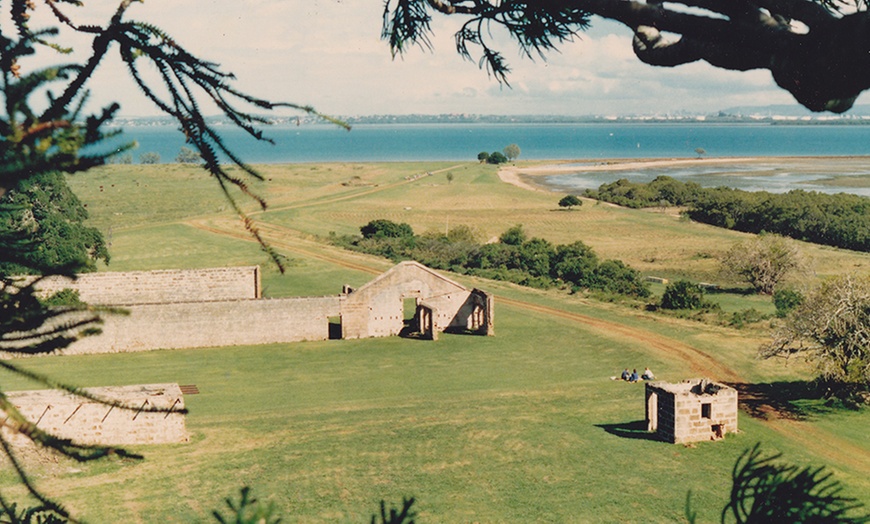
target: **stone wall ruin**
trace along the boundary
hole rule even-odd
[[[176,384],[152,384],[145,385],[92,388],[85,389],[89,394],[139,408],[133,411],[110,406],[57,390],[43,390],[8,392],[7,397],[11,404],[29,421],[42,430],[60,438],[70,439],[79,444],[122,445],[179,443],[188,441],[189,437],[185,427],[184,400],[180,387]],[[2,425],[3,431],[10,435],[15,435],[7,414],[0,412],[4,419]],[[150,412],[143,410],[149,407],[169,409],[168,413]],[[27,438],[18,434],[19,439]]]
[[[736,390],[724,384],[712,382],[706,379],[695,379],[674,383],[656,381],[646,383],[646,419],[648,431],[653,432],[662,440],[674,443],[683,443],[721,439],[728,433],[738,431],[738,395]]]
[[[454,331],[493,335],[493,297],[482,291],[465,287],[416,262],[402,262],[358,289],[344,288],[341,294],[331,296],[261,299],[260,271],[257,267],[174,270],[83,275],[76,279],[56,279],[38,283],[39,290],[47,295],[65,288],[76,289],[83,300],[93,305],[123,307],[129,314],[103,314],[102,335],[81,338],[64,350],[61,354],[83,354],[282,343],[329,339],[336,332],[340,338],[362,338],[398,335],[409,330],[420,333],[423,338],[436,339],[439,332]],[[406,318],[405,307],[415,312],[412,321]],[[331,330],[331,324],[338,322],[340,329]]]

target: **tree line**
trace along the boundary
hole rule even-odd
[[[648,183],[638,183],[622,179],[600,186],[598,190],[586,190],[585,196],[633,208],[643,208],[661,206],[686,206],[685,215],[693,220],[723,228],[752,233],[772,233],[814,243],[859,251],[870,251],[870,198],[845,193],[829,194],[800,190],[794,190],[781,194],[765,192],[751,192],[724,187],[704,188],[693,182],[681,182],[667,176],[660,176]]]
[[[395,261],[412,259],[434,268],[499,280],[508,281],[536,288],[548,288],[565,283],[576,291],[585,289],[601,292],[643,298],[650,296],[650,289],[639,272],[618,260],[600,260],[592,248],[579,241],[565,245],[555,245],[545,239],[528,236],[521,225],[513,226],[500,235],[498,242],[482,243],[478,241],[476,232],[468,226],[460,225],[444,233],[428,232],[421,235],[415,234],[410,225],[378,218],[361,227],[359,235],[333,236],[333,242],[345,248],[385,257]]]

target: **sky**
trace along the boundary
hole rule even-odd
[[[797,105],[788,93],[776,87],[768,71],[730,72],[699,63],[672,68],[655,68],[638,62],[631,49],[631,34],[624,26],[594,18],[593,29],[541,60],[522,57],[516,45],[506,40],[501,49],[511,65],[510,87],[501,85],[474,62],[465,60],[456,53],[453,37],[462,19],[435,15],[433,50],[414,48],[403,56],[393,59],[387,43],[380,39],[383,0],[146,0],[132,5],[126,18],[149,22],[171,33],[181,45],[200,57],[216,62],[237,76],[234,86],[257,97],[308,105],[330,115],[417,114],[490,114],[523,115],[537,114],[590,115],[659,114],[681,112],[713,112],[735,106]],[[119,58],[114,53],[90,84],[93,105],[119,100],[123,116],[147,116],[159,114],[129,79]],[[119,0],[85,0],[84,8],[66,8],[70,16],[82,22],[104,24]],[[48,14],[45,4],[38,3],[37,21]],[[75,46],[86,51],[88,44],[82,41]]]

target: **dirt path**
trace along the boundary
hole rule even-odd
[[[741,377],[733,370],[700,351],[684,343],[643,330],[581,314],[513,299],[497,295],[495,300],[499,303],[526,310],[579,322],[602,333],[628,338],[641,343],[663,355],[677,356],[688,364],[693,373],[719,381],[732,382],[742,382]],[[300,247],[297,238],[291,241],[281,240],[290,236],[295,236],[293,230],[269,224],[259,224],[261,233],[268,243],[274,247],[304,256],[320,260],[343,267],[376,275],[383,273],[384,267],[377,268],[360,262],[350,261],[345,257],[323,253]],[[254,241],[246,231],[239,227],[237,221],[223,220],[194,219],[185,222],[193,227],[213,233],[248,241]]]
[[[649,331],[606,320],[502,296],[496,295],[496,302],[508,306],[581,323],[586,327],[607,336],[614,336],[632,340],[661,355],[679,359],[688,365],[693,373],[719,381],[737,384],[745,382],[738,373],[725,364],[689,345]],[[848,464],[857,471],[870,475],[870,453],[865,449],[806,422],[774,416],[764,422],[768,427],[787,436],[832,463]],[[274,247],[350,269],[374,275],[381,274],[387,266],[376,267],[369,261],[352,261],[347,254],[330,254],[314,241],[311,250],[301,247],[306,241],[299,238],[294,230],[270,224],[260,224],[261,231],[265,239]],[[256,241],[236,221],[225,219],[216,220],[196,219],[185,222],[190,226],[216,234],[252,242]]]
[[[304,202],[299,202],[276,207],[267,209],[271,212],[287,210],[330,204],[349,200],[376,193],[425,179],[425,175],[422,176],[413,177],[387,184],[378,185],[363,191],[347,194],[343,194],[331,197]],[[428,172],[432,175],[453,170],[468,165],[464,163]],[[256,216],[264,213],[267,211],[256,211],[249,213],[249,216]]]

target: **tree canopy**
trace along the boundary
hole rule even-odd
[[[621,23],[633,31],[632,49],[638,59],[649,65],[671,67],[703,60],[718,68],[739,71],[765,69],[770,71],[777,85],[792,94],[798,102],[813,111],[844,112],[851,108],[859,94],[870,87],[870,19],[867,12],[869,0],[690,0],[674,3],[632,0],[574,0],[563,2],[544,0],[386,0],[383,36],[389,42],[394,54],[403,52],[413,44],[428,46],[433,14],[461,17],[463,21],[456,35],[457,50],[463,57],[477,61],[501,82],[507,83],[510,68],[502,51],[496,48],[501,40],[498,28],[511,37],[527,57],[543,56],[572,40],[581,32],[589,28],[594,15]]]
[[[503,149],[503,153],[509,161],[513,161],[519,157],[521,152],[520,147],[516,144],[510,144]]]
[[[0,21],[0,94],[4,103],[0,112],[0,331],[1,368],[44,387],[60,390],[120,409],[167,412],[166,409],[128,405],[92,395],[76,387],[24,369],[8,356],[52,353],[66,347],[79,338],[99,332],[99,311],[75,300],[45,301],[35,289],[39,279],[16,279],[15,274],[27,270],[41,276],[73,274],[88,269],[94,258],[108,258],[99,233],[81,225],[86,213],[66,187],[62,177],[83,173],[114,160],[131,161],[131,144],[120,147],[106,145],[106,140],[121,133],[105,129],[120,108],[113,103],[93,114],[86,114],[87,85],[100,66],[117,50],[121,61],[145,98],[175,120],[206,172],[213,177],[247,228],[280,267],[280,257],[263,242],[254,223],[247,217],[231,191],[233,187],[265,208],[265,201],[251,190],[247,181],[263,178],[235,154],[203,116],[202,107],[214,108],[256,140],[268,140],[259,128],[267,120],[253,113],[286,107],[317,114],[312,108],[288,103],[274,103],[239,91],[232,86],[233,77],[215,64],[190,54],[170,35],[150,23],[127,19],[134,0],[117,0],[118,7],[104,24],[80,24],[82,3],[71,0],[49,1],[41,5],[53,16],[56,27],[31,27],[36,2],[15,0],[7,4]],[[4,427],[80,462],[111,456],[138,457],[120,448],[84,445],[45,433],[28,420],[0,391],[0,407],[5,417]],[[31,482],[5,432],[0,435],[0,447],[28,493],[39,503],[39,515],[27,515],[42,522],[71,518],[67,510],[37,489]],[[62,57],[70,53],[69,42],[85,40],[83,60],[48,65],[51,56]],[[15,505],[0,493],[0,514],[8,518]],[[233,163],[242,174],[228,170]]]
[[[820,377],[828,381],[843,384],[859,384],[870,387],[870,348],[867,343],[870,338],[870,277],[847,275],[829,280],[808,294],[787,317],[785,322],[775,333],[772,340],[760,349],[760,355],[765,358],[798,356],[805,358],[815,366]]]
[[[724,255],[721,260],[721,270],[724,276],[737,278],[747,283],[760,293],[772,295],[779,284],[788,276],[793,273],[805,271],[807,264],[802,253],[794,242],[787,238],[771,234],[763,234],[751,239],[734,244]]]
[[[38,273],[45,269],[61,267],[75,267],[79,271],[96,271],[95,261],[100,260],[109,261],[108,249],[99,230],[83,225],[89,213],[68,186],[62,174],[55,172],[48,172],[23,180],[0,199],[0,219],[8,231],[17,231],[28,239],[29,249],[20,252],[21,260],[17,263],[0,263],[0,273],[11,274]]]
[[[558,203],[560,207],[568,208],[572,208],[576,206],[582,206],[582,200],[574,195],[567,195],[560,199]]]

